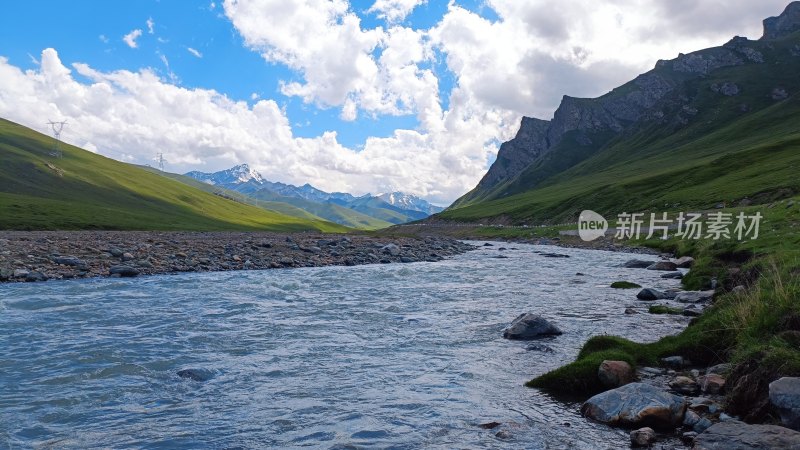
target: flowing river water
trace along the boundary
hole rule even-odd
[[[170,275],[127,280],[111,279],[0,285],[0,448],[266,448],[618,448],[627,446],[627,432],[592,423],[580,417],[579,403],[557,399],[522,385],[526,380],[573,360],[582,344],[592,335],[613,334],[647,342],[684,329],[686,318],[646,314],[648,303],[635,300],[636,290],[609,289],[612,281],[625,280],[656,288],[677,287],[678,281],[661,279],[660,272],[618,267],[627,260],[642,256],[611,252],[497,243],[438,263],[425,263]],[[529,342],[503,340],[502,331],[518,314],[529,311],[545,316],[565,331],[562,336]],[[177,371],[192,368],[207,379],[201,382],[177,376]],[[491,431],[478,426],[487,421],[503,423]],[[645,314],[624,315],[626,306],[635,306]],[[547,258],[540,252],[557,252],[570,258]]]

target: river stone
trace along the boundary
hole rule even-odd
[[[695,438],[693,450],[741,450],[764,449],[800,449],[800,432],[776,425],[752,425],[737,421],[725,421],[713,425]]]
[[[695,260],[691,257],[686,256],[676,259],[673,261],[678,268],[691,268],[693,265]]]
[[[619,361],[605,360],[600,365],[598,369],[598,377],[602,385],[608,388],[614,388],[619,387],[634,381],[634,372],[631,366],[626,361]]]
[[[34,282],[47,281],[48,277],[42,273],[37,271],[30,271],[25,277],[25,281],[28,282]]]
[[[683,277],[683,273],[678,271],[676,272],[672,272],[666,273],[661,275],[661,278],[668,279],[682,279]]]
[[[195,369],[192,368],[188,369],[184,369],[177,372],[177,374],[179,377],[201,382],[210,380],[213,376],[213,373],[211,371],[203,369]]]
[[[672,356],[666,357],[661,359],[663,364],[668,367],[679,369],[687,365],[689,365],[687,361],[681,356]]]
[[[656,441],[656,435],[654,429],[647,427],[645,427],[640,429],[632,431],[630,434],[631,444],[632,447],[646,447],[650,445]]]
[[[800,378],[796,377],[783,377],[769,384],[769,397],[770,401],[778,410],[784,425],[796,430],[800,430]]]
[[[724,390],[726,380],[721,376],[717,374],[711,373],[706,375],[698,377],[698,383],[703,393],[708,394],[714,395],[719,394]]]
[[[675,263],[668,261],[659,261],[645,268],[648,270],[663,271],[674,271],[677,269],[677,265]]]
[[[108,251],[112,256],[117,257],[123,257],[121,256],[125,253],[120,249],[115,247],[113,247],[108,250]]]
[[[669,386],[674,390],[679,393],[687,395],[693,395],[697,393],[700,389],[698,383],[688,377],[684,376],[678,376],[669,383]]]
[[[85,266],[85,263],[80,259],[74,256],[58,256],[51,259],[56,264],[64,265],[69,266]]]
[[[560,329],[540,316],[529,313],[523,313],[511,322],[511,326],[504,330],[503,337],[508,339],[517,340],[526,340],[535,339],[539,337],[551,335],[559,335],[564,333]]]
[[[724,375],[730,372],[732,368],[732,364],[728,363],[723,363],[711,367],[707,369],[706,374],[715,374]]]
[[[596,395],[585,402],[581,409],[583,415],[598,422],[625,427],[651,426],[657,428],[673,428],[681,424],[687,404],[682,397],[669,393],[649,384],[641,383],[631,383],[624,386]]]
[[[395,244],[390,243],[382,247],[381,250],[383,253],[395,256],[399,255],[400,251],[401,251],[399,247]]]
[[[650,301],[653,300],[665,299],[667,297],[665,293],[655,289],[649,288],[644,288],[637,294],[637,298],[640,300]]]
[[[27,277],[30,272],[28,270],[24,269],[15,269],[13,272],[13,277],[16,278],[23,278]]]
[[[687,291],[679,293],[675,298],[675,300],[681,303],[697,303],[702,302],[709,301],[713,298],[714,294],[714,290],[710,290],[706,291]]]
[[[653,261],[648,261],[633,259],[624,263],[622,267],[627,268],[646,268],[656,263]]]
[[[112,275],[118,275],[122,277],[134,277],[138,276],[140,272],[136,269],[132,267],[123,265],[118,265],[110,268],[108,272]]]

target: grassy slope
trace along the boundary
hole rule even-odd
[[[12,122],[0,119],[0,229],[75,229],[256,230],[292,231],[315,230],[337,232],[347,231],[345,227],[327,222],[307,220],[240,204],[163,177],[134,166],[109,159],[69,145],[62,145],[63,158],[59,159],[50,156],[53,139]]]
[[[352,227],[367,230],[374,230],[388,227],[392,225],[391,223],[361,212],[337,204],[316,202],[300,198],[290,197],[283,196],[266,190],[258,191],[249,195],[253,198],[263,201],[286,204],[290,205],[330,221]]]

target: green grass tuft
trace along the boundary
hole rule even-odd
[[[628,289],[641,288],[642,286],[638,284],[626,281],[615,281],[617,282],[613,282],[610,286],[611,288],[620,289]]]

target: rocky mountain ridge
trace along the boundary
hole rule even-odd
[[[609,141],[649,122],[668,127],[685,125],[697,112],[693,99],[681,91],[686,82],[707,77],[712,73],[730,67],[765,64],[771,62],[766,54],[772,50],[773,41],[789,37],[800,29],[800,2],[789,3],[782,15],[764,20],[764,33],[761,39],[753,41],[738,36],[721,46],[680,55],[673,60],[659,60],[652,70],[598,98],[579,98],[564,96],[552,119],[548,121],[523,116],[516,138],[502,144],[495,162],[476,187],[453,204],[455,208],[490,199],[500,198],[534,187],[549,176],[571,166],[602,148]],[[717,85],[716,92],[729,96],[738,95],[739,87],[732,83]],[[782,86],[774,86],[773,98],[779,100],[789,95]],[[800,44],[790,48],[792,57],[800,56]]]

